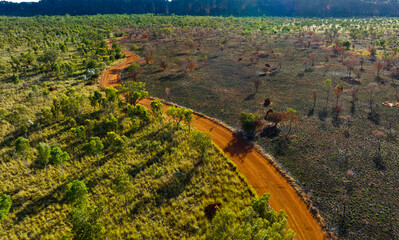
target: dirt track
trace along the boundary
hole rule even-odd
[[[194,129],[211,134],[213,142],[233,161],[240,171],[246,178],[248,182],[256,191],[258,195],[269,193],[271,194],[270,203],[271,207],[277,211],[282,209],[287,213],[289,225],[296,233],[296,239],[316,240],[321,239],[327,239],[326,234],[316,220],[312,215],[304,202],[298,195],[293,188],[274,166],[261,154],[254,149],[246,142],[227,128],[211,120],[195,114],[195,120],[192,125]],[[126,60],[106,71],[100,76],[100,83],[103,87],[116,86],[120,84],[120,73],[132,63],[137,60],[137,56],[132,53],[127,51],[123,51],[126,56]],[[144,106],[149,107],[152,99],[147,98],[139,102]]]

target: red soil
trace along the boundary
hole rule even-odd
[[[210,133],[213,141],[235,164],[239,170],[246,178],[248,182],[255,190],[259,196],[267,193],[271,193],[270,203],[271,207],[278,211],[282,208],[288,216],[288,221],[289,225],[296,233],[296,239],[310,240],[327,239],[326,233],[311,213],[305,203],[291,185],[273,165],[259,152],[239,136],[229,129],[214,121],[199,115],[195,113],[195,120],[192,125],[193,128],[202,132]],[[104,87],[115,86],[121,84],[120,79],[120,73],[132,63],[138,59],[136,55],[130,52],[123,50],[127,60],[105,71],[100,78],[100,85]],[[151,98],[147,98],[138,103],[150,109]],[[165,104],[164,111],[170,106]],[[109,46],[112,43],[108,41]]]

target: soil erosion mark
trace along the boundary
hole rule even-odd
[[[194,114],[195,119],[192,125],[193,128],[202,132],[210,133],[213,141],[235,164],[239,170],[246,178],[248,182],[255,190],[259,196],[267,193],[271,193],[270,203],[271,207],[277,211],[283,209],[288,216],[288,221],[289,225],[296,233],[295,239],[310,240],[328,239],[326,233],[316,219],[315,219],[305,203],[291,185],[273,165],[268,160],[267,158],[231,130],[212,120],[198,114]],[[100,78],[100,86],[105,87],[116,86],[121,84],[120,76],[122,71],[126,68],[133,62],[138,60],[137,56],[133,53],[123,50],[126,57],[125,61],[103,72]],[[150,109],[151,98],[146,98],[138,103]],[[111,48],[111,39],[106,42]],[[163,110],[165,110],[171,105],[165,105]]]

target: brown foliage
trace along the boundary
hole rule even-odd
[[[283,112],[274,112],[270,109],[266,114],[265,118],[264,118],[266,121],[274,123],[276,125],[283,121],[285,121],[289,120],[289,115],[287,113]]]

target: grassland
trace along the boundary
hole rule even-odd
[[[398,19],[354,20],[353,27],[347,25],[349,20],[331,20],[338,32],[332,39],[352,40],[353,46],[342,54],[333,52],[334,41],[328,39],[329,31],[333,31],[327,20],[317,20],[285,19],[285,24],[300,22],[308,26],[301,32],[266,34],[255,30],[250,34],[244,34],[242,29],[259,19],[232,19],[237,24],[234,30],[230,27],[213,29],[199,27],[190,29],[172,28],[172,38],[167,34],[157,34],[163,30],[139,29],[130,31],[131,39],[120,42],[124,49],[151,49],[151,53],[144,51],[135,51],[143,56],[142,66],[143,70],[138,76],[137,80],[146,82],[151,95],[167,99],[219,119],[240,130],[239,112],[259,113],[263,117],[266,110],[283,111],[290,107],[295,109],[299,118],[294,122],[293,129],[287,139],[288,122],[280,124],[281,136],[270,138],[258,136],[254,140],[276,158],[301,184],[304,190],[326,217],[330,229],[343,239],[372,238],[397,238],[398,206],[398,157],[397,132],[399,125],[397,119],[398,109],[384,106],[383,102],[397,102],[397,79],[391,76],[396,67],[397,32],[393,29]],[[333,88],[339,84],[344,90],[339,102],[344,107],[336,119],[332,111],[335,101]],[[376,82],[380,91],[374,95],[375,103],[374,112],[378,114],[378,119],[370,118],[370,84]],[[352,78],[348,78],[348,70],[344,63],[351,58],[356,60],[355,70],[360,74],[360,83],[352,70]],[[367,29],[368,35],[354,40],[351,36],[354,29]],[[380,61],[393,62],[392,66],[383,68],[377,77],[375,63]],[[332,79],[328,102],[326,106],[327,91],[323,84],[326,79]],[[352,105],[352,93],[354,88],[358,88],[357,101]],[[369,55],[369,45],[377,49],[376,58]],[[270,98],[272,105],[266,109],[263,105],[265,98]],[[373,134],[374,129],[382,132],[384,137],[380,139]],[[313,112],[312,91],[318,96]],[[374,44],[381,39],[391,44],[382,46]],[[259,90],[254,89],[254,81],[260,81]],[[145,59],[150,54],[152,58],[150,64],[146,64]],[[365,62],[361,71],[359,62],[363,57]],[[163,70],[162,62],[167,62],[167,68]],[[195,64],[190,70],[189,61]],[[271,68],[265,69],[265,64],[270,64]],[[381,143],[381,152],[377,149]]]

